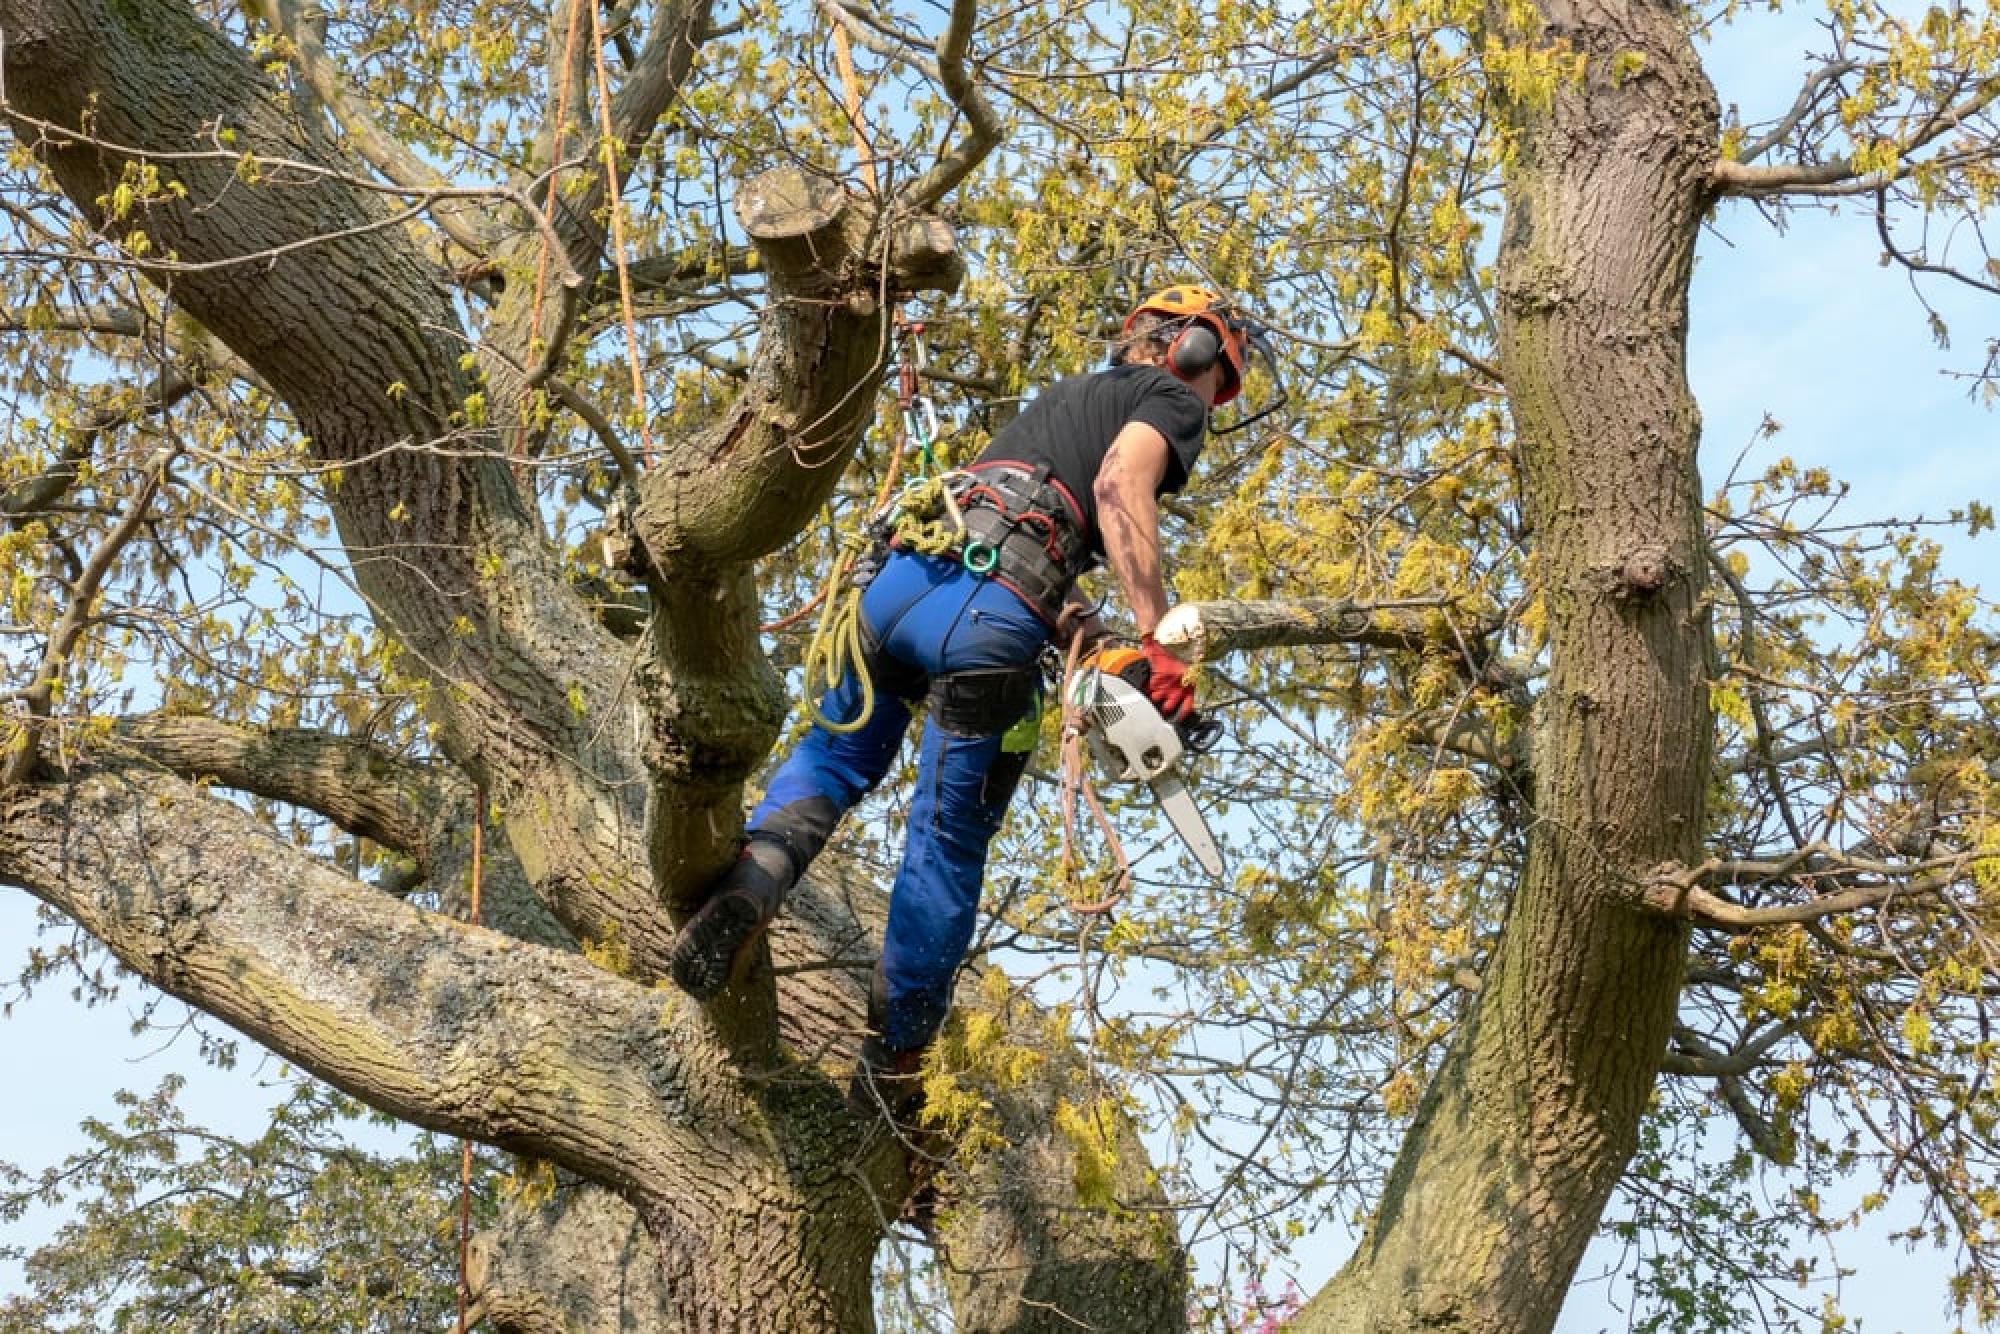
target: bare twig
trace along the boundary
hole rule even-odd
[[[1766,134],[1741,149],[1738,161],[1745,164],[1752,163],[1783,142],[1803,121],[1817,101],[1825,84],[1863,67],[1859,61],[1833,61],[1815,70],[1802,86],[1792,106]]]
[[[953,0],[945,32],[937,39],[935,61],[918,56],[905,45],[909,39],[877,25],[864,22],[864,14],[846,0],[821,0],[821,8],[831,21],[840,24],[854,42],[888,59],[907,65],[940,85],[967,123],[966,135],[902,193],[905,203],[919,211],[929,210],[969,175],[1000,141],[1000,124],[966,66],[976,14],[976,0]]]
[[[439,186],[419,188],[372,179],[305,161],[224,148],[160,152],[98,138],[75,128],[31,117],[0,99],[0,107],[12,122],[37,129],[55,145],[74,144],[99,148],[138,161],[177,163],[227,163],[235,172],[294,173],[303,178],[335,181],[364,191],[412,200],[407,207],[369,222],[226,259],[201,262],[172,261],[161,258],[116,259],[93,253],[36,250],[0,252],[0,258],[53,259],[130,267],[158,273],[200,273],[269,260],[336,239],[393,229],[423,214],[433,214],[436,203],[458,199],[502,200],[523,211],[552,248],[564,287],[579,288],[585,281],[568,262],[549,216],[533,204],[527,190],[505,185],[466,187]]]
[[[447,180],[385,132],[356,97],[328,55],[314,26],[301,21],[298,7],[289,0],[256,0],[256,10],[266,25],[285,39],[295,68],[362,157],[403,190],[430,194],[451,189]],[[497,237],[486,234],[455,210],[436,210],[430,216],[453,241],[474,255],[485,256]]]
[[[0,789],[14,787],[27,779],[38,760],[44,721],[49,717],[57,686],[82,634],[91,623],[98,592],[120,553],[137,535],[177,453],[173,448],[163,448],[155,454],[138,489],[120,520],[100,542],[70,589],[70,601],[50,636],[32,682],[11,697],[25,712],[0,761]]]

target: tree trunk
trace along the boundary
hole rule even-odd
[[[1547,611],[1551,673],[1540,701],[1534,750],[1537,817],[1525,867],[1481,992],[1415,1118],[1376,1214],[1354,1258],[1299,1316],[1306,1331],[1547,1331],[1628,1157],[1676,1008],[1687,933],[1645,905],[1642,890],[1652,867],[1696,855],[1713,737],[1705,675],[1708,635],[1696,448],[1700,423],[1684,374],[1688,280],[1719,130],[1717,108],[1676,8],[1640,0],[1542,1],[1540,29],[1506,36],[1583,77],[1559,71],[1552,96],[1501,99],[1514,139],[1499,267],[1501,359],[1513,405],[1541,596]],[[1496,5],[1488,20],[1504,33],[1507,12]]]

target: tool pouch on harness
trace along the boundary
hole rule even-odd
[[[973,464],[953,491],[964,520],[964,559],[968,569],[993,576],[1024,597],[1051,626],[1056,622],[1069,589],[1091,562],[1080,509],[1062,485],[1049,476],[1047,467],[1007,462]]]

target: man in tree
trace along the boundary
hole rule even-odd
[[[1150,296],[1128,316],[1110,369],[1056,383],[992,441],[955,489],[965,523],[959,549],[935,556],[896,550],[868,585],[861,607],[866,669],[882,693],[864,715],[860,682],[851,674],[831,688],[821,706],[816,725],[778,772],[753,814],[741,857],[716,883],[675,944],[672,975],[687,992],[703,1000],[717,996],[844,813],[887,773],[919,699],[930,700],[904,854],[892,892],[883,949],[870,989],[869,1028],[852,1093],[864,1108],[878,1099],[900,1114],[914,1098],[916,1067],[947,1013],[953,976],[970,943],[987,851],[1032,750],[1039,656],[1065,618],[1077,575],[1102,557],[1126,593],[1149,669],[1148,696],[1169,718],[1185,714],[1193,700],[1186,667],[1152,637],[1166,607],[1158,528],[1157,497],[1182,489],[1202,448],[1209,407],[1232,400],[1241,389],[1246,334],[1207,289],[1181,284]]]

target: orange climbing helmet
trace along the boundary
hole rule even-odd
[[[1239,394],[1247,366],[1250,330],[1246,322],[1231,314],[1224,300],[1208,289],[1186,283],[1158,290],[1135,307],[1125,320],[1121,331],[1129,343],[1136,322],[1142,314],[1153,313],[1168,321],[1168,328],[1159,335],[1169,340],[1165,361],[1166,370],[1188,383],[1219,363],[1224,373],[1215,400],[1217,406],[1230,402]]]

